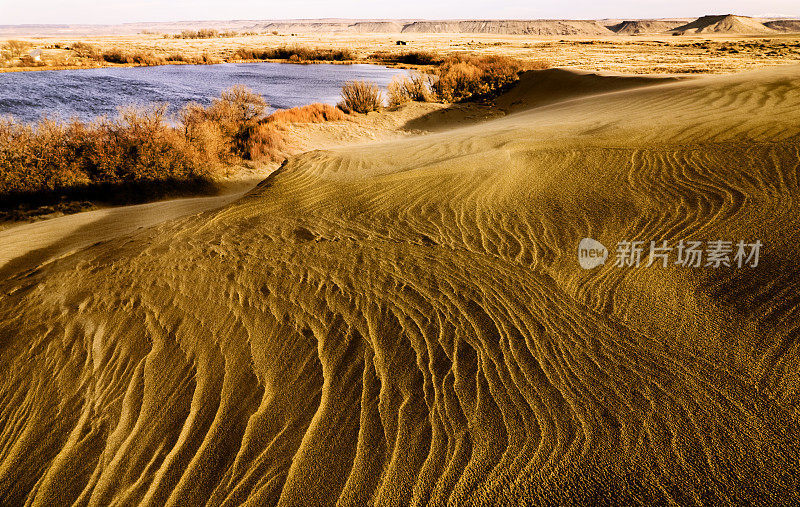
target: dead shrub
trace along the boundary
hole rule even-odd
[[[141,51],[129,52],[116,48],[112,48],[112,49],[102,53],[102,59],[107,62],[121,64],[132,64],[148,66],[161,65],[165,63],[165,59],[161,57],[157,57],[153,53]]]
[[[178,130],[166,123],[166,106],[154,106],[150,108],[124,108],[114,120],[102,119],[90,124],[77,121],[64,124],[45,119],[34,125],[25,125],[9,120],[0,121],[0,191],[4,207],[19,203],[47,199],[53,200],[64,194],[83,196],[90,194],[101,200],[116,202],[137,201],[174,192],[209,190],[213,185],[213,166],[201,157],[197,149]]]
[[[95,60],[101,60],[102,56],[99,50],[96,46],[86,43],[80,41],[73,43],[70,47],[70,49],[75,52],[76,55],[80,57],[89,58]]]
[[[246,86],[238,85],[223,92],[219,99],[215,99],[209,107],[205,108],[198,105],[188,105],[181,113],[182,122],[187,138],[194,139],[198,137],[197,128],[201,127],[207,131],[211,127],[203,124],[211,123],[219,130],[219,134],[227,146],[227,155],[235,157],[247,156],[249,152],[248,145],[249,139],[255,128],[264,118],[264,114],[268,106],[263,97],[250,91]]]
[[[13,40],[9,40],[2,46],[3,50],[7,51],[11,58],[15,58],[20,57],[23,55],[33,47],[33,44],[27,41]]]
[[[511,58],[500,56],[451,56],[433,71],[437,78],[432,87],[440,99],[449,102],[455,102],[494,96],[513,83],[517,81],[521,72],[528,69],[530,65]]]
[[[253,160],[267,160],[275,162],[282,160],[285,156],[285,137],[277,124],[273,123],[264,123],[255,127],[247,141],[246,148],[246,158]]]
[[[339,108],[348,113],[355,112],[362,113],[366,113],[379,110],[382,106],[383,102],[383,95],[379,88],[376,84],[365,81],[352,81],[345,84],[341,91],[342,100],[338,105]]]
[[[394,52],[380,52],[370,55],[371,59],[387,63],[403,64],[410,65],[435,65],[443,62],[442,58],[430,52],[424,51],[411,51],[398,53]]]
[[[431,102],[436,100],[436,95],[433,89],[435,81],[434,76],[417,71],[413,71],[410,75],[399,76],[395,77],[388,87],[388,95],[389,105],[394,107],[411,101],[420,102]]]

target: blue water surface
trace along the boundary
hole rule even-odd
[[[272,108],[288,108],[319,102],[334,104],[339,101],[341,87],[345,82],[355,80],[369,80],[384,88],[397,75],[406,71],[367,64],[346,65],[320,64],[307,65],[265,62],[261,63],[234,63],[211,65],[169,65],[150,67],[123,67],[0,73],[0,116],[10,115],[21,121],[34,122],[45,116],[63,121],[75,117],[87,122],[101,115],[115,116],[120,106],[156,103],[167,103],[172,114],[191,101],[207,105],[224,90],[240,83],[263,95]]]

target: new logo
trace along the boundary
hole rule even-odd
[[[608,257],[608,250],[603,244],[591,238],[585,238],[580,241],[578,249],[578,258],[580,265],[583,269],[592,269],[605,264],[605,262]]]

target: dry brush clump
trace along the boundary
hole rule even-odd
[[[66,124],[46,119],[31,126],[7,118],[0,121],[0,208],[10,209],[19,205],[38,205],[56,202],[63,196],[73,199],[90,199],[106,202],[140,202],[164,196],[212,191],[223,166],[247,161],[279,161],[288,154],[285,125],[345,120],[346,116],[341,110],[326,104],[316,104],[275,112],[267,117],[268,105],[263,97],[242,86],[236,86],[224,92],[208,106],[191,104],[182,109],[175,121],[168,117],[166,105],[122,108],[115,119],[101,118],[91,123],[74,120]]]
[[[277,110],[270,115],[265,122],[269,123],[317,123],[346,120],[347,116],[342,110],[328,104],[316,103],[308,105],[284,110]]]
[[[249,140],[248,155],[253,159],[277,162],[285,158],[290,152],[290,139],[291,135],[287,130],[288,126],[294,124],[321,123],[335,121],[343,121],[349,117],[339,108],[326,104],[317,103],[289,109],[275,111],[271,114],[255,128]]]
[[[33,44],[27,41],[13,40],[9,40],[3,44],[2,49],[3,51],[7,52],[10,58],[17,58],[22,56],[33,47]]]
[[[65,124],[45,119],[34,125],[25,125],[6,118],[0,122],[0,193],[3,197],[3,208],[23,203],[41,203],[65,195],[73,197],[90,197],[119,202],[136,201],[157,196],[186,191],[208,190],[212,183],[212,166],[179,131],[166,123],[166,106],[155,106],[148,109],[124,108],[115,120],[101,119],[91,124],[75,121]]]
[[[374,53],[368,58],[385,63],[389,63],[411,65],[436,65],[442,62],[443,58],[433,53],[425,51],[391,52],[384,51]]]
[[[188,106],[182,115],[185,120],[177,125],[170,123],[165,105],[122,108],[115,119],[102,118],[90,123],[74,120],[66,124],[45,119],[34,125],[21,124],[9,118],[0,121],[0,191],[3,207],[8,208],[21,204],[41,204],[66,196],[73,198],[87,198],[111,202],[137,202],[167,195],[213,191],[215,178],[221,164],[247,157],[248,142],[247,134],[263,116],[266,105],[261,97],[241,89],[226,92],[209,107]],[[195,121],[201,116],[209,121]]]
[[[396,76],[388,86],[388,98],[390,106],[398,106],[408,102],[433,102],[437,100],[437,97],[433,87],[435,83],[434,76],[419,71],[415,71],[407,76]]]
[[[448,58],[433,70],[436,78],[433,88],[439,99],[448,102],[456,102],[493,96],[518,80],[521,73],[526,70],[546,68],[550,66],[543,62],[525,62],[502,56],[464,56],[456,55]]]
[[[326,49],[308,48],[299,46],[297,47],[286,47],[259,49],[245,48],[240,48],[234,53],[233,58],[240,60],[283,60],[294,62],[333,61],[339,62],[344,61],[352,61],[357,59],[357,55],[349,49]]]
[[[396,106],[410,101],[423,102],[442,101],[440,102],[458,102],[491,98],[499,94],[518,80],[521,73],[528,70],[539,70],[549,68],[550,64],[545,61],[522,61],[500,56],[467,56],[458,55],[449,57],[425,73],[413,70],[410,75],[397,77],[389,84],[389,105]]]
[[[102,53],[102,59],[107,62],[121,64],[132,64],[148,66],[162,65],[167,62],[164,57],[157,56],[150,52],[142,51],[126,51],[118,48],[114,48]]]
[[[199,39],[222,38],[236,37],[242,35],[248,35],[248,33],[241,33],[234,31],[225,31],[221,32],[214,29],[202,29],[198,30],[185,30],[177,34],[170,36],[165,34],[165,38],[184,39]]]
[[[103,59],[102,54],[98,48],[94,45],[78,41],[70,45],[65,49],[70,49],[74,52],[76,56],[90,59],[98,61]]]
[[[349,113],[355,112],[360,113],[366,113],[379,110],[383,105],[383,94],[377,85],[373,83],[364,81],[352,81],[345,84],[342,88],[341,93],[342,99],[338,106],[342,111]]]
[[[218,30],[210,29],[203,29],[194,31],[190,30],[185,30],[180,33],[173,36],[173,38],[180,39],[192,39],[215,38],[220,37],[220,34]]]

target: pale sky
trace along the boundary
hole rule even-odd
[[[442,1],[420,0],[285,0],[279,1],[247,0],[45,0],[30,2],[15,0],[0,0],[0,25],[38,23],[67,23],[113,24],[127,22],[156,21],[258,19],[316,18],[332,17],[345,18],[496,19],[560,19],[639,18],[664,17],[696,17],[706,14],[735,14],[755,16],[800,16],[800,0],[633,0],[510,0],[500,1],[452,0]]]

